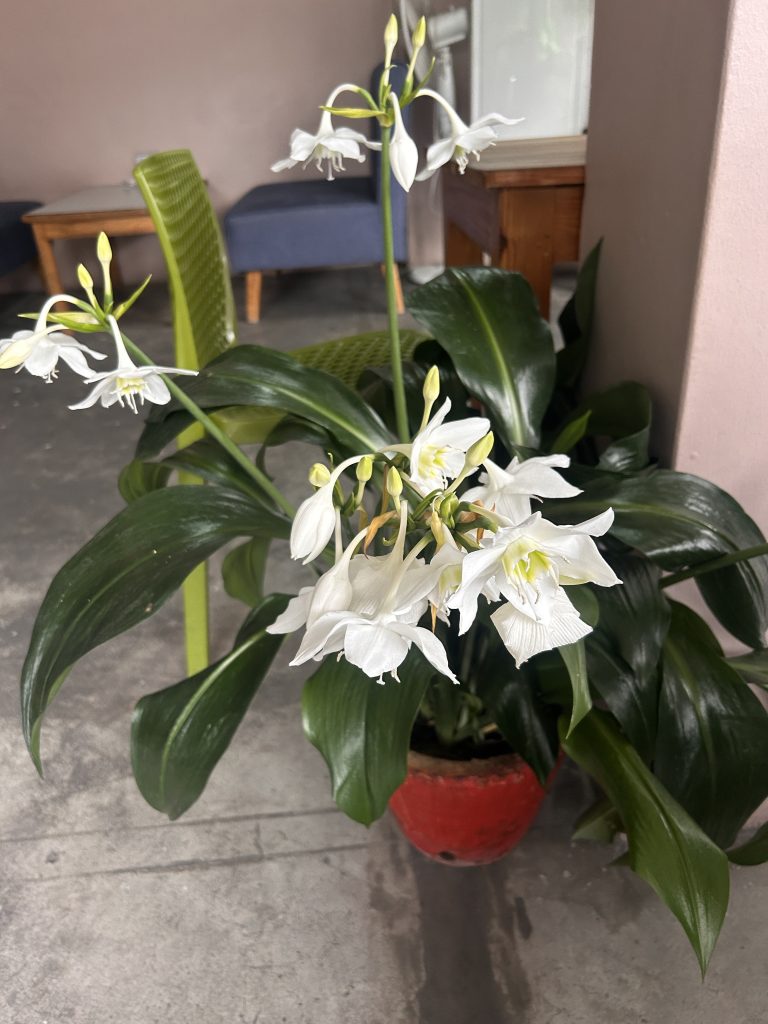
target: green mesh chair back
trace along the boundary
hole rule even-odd
[[[189,150],[173,150],[152,155],[136,165],[134,175],[155,225],[167,267],[173,303],[174,327],[177,365],[187,368],[199,368],[236,342],[236,316],[226,253],[218,221],[194,158]]]

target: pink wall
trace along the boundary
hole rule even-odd
[[[706,475],[737,495],[768,533],[768,401],[768,341],[768,148],[766,144],[766,119],[768,115],[768,4],[763,0],[735,0],[726,56],[726,71],[701,249],[675,450],[676,468]]]
[[[389,0],[134,0],[130,3],[100,0],[22,0],[6,5],[3,16],[3,58],[0,64],[0,198],[35,198],[46,201],[88,185],[115,183],[130,177],[134,154],[180,146],[191,148],[209,182],[215,203],[222,208],[251,186],[273,179],[268,166],[287,151],[288,134],[294,126],[315,127],[318,107],[333,85],[344,79],[367,83],[371,69],[382,57],[382,31],[391,7]],[[126,277],[138,276],[149,262],[161,266],[155,240],[139,239],[120,243]]]
[[[598,296],[595,349],[591,385],[604,386],[630,377],[648,385],[656,401],[655,448],[668,459],[672,454],[686,356],[719,98],[730,0],[597,0],[588,151],[587,184],[582,232],[583,252],[604,237]]]

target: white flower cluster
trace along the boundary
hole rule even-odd
[[[370,140],[362,133],[346,127],[333,127],[332,113],[342,116],[369,116],[377,118],[385,130],[392,129],[389,156],[393,175],[405,191],[409,191],[414,181],[428,178],[453,159],[463,175],[471,155],[477,156],[498,140],[497,126],[518,124],[523,118],[511,119],[495,113],[488,114],[467,125],[443,96],[419,83],[414,86],[413,71],[417,53],[424,44],[426,28],[425,19],[421,19],[413,35],[413,54],[407,71],[405,87],[399,98],[389,87],[392,54],[397,41],[397,19],[392,15],[385,36],[386,56],[378,102],[362,87],[348,83],[336,86],[324,104],[319,126],[315,134],[299,129],[294,129],[290,139],[290,155],[274,164],[271,169],[278,172],[300,164],[305,167],[313,162],[321,172],[326,163],[327,180],[333,180],[334,172],[344,171],[343,160],[364,161],[364,149],[381,149],[381,144]],[[446,111],[450,134],[433,143],[427,150],[425,167],[418,174],[418,151],[403,122],[401,107],[420,97],[429,97]],[[335,107],[337,98],[347,91],[364,98],[369,111]]]
[[[567,596],[566,587],[589,582],[608,587],[621,582],[601,555],[593,539],[607,532],[613,521],[612,509],[576,526],[557,526],[531,510],[533,498],[567,498],[580,493],[556,471],[570,464],[565,454],[514,460],[504,470],[488,458],[494,441],[486,419],[479,417],[444,422],[451,405],[447,398],[435,416],[429,419],[438,377],[434,367],[425,384],[426,407],[422,427],[410,443],[346,459],[331,472],[317,465],[309,476],[318,489],[297,509],[290,540],[292,557],[310,562],[322,555],[335,535],[335,564],[311,587],[303,588],[269,630],[279,634],[306,628],[294,665],[337,653],[381,683],[385,672],[397,677],[397,670],[414,643],[436,670],[458,683],[435,631],[419,624],[431,608],[433,627],[437,617],[450,624],[451,612],[458,612],[458,632],[463,635],[475,621],[480,597],[498,606],[490,618],[518,666],[540,652],[573,643],[591,631]],[[342,547],[342,513],[361,509],[365,482],[371,478],[371,459],[383,467],[385,510]],[[391,551],[384,555],[367,555],[365,546],[376,532],[398,517],[400,521]],[[365,465],[354,494],[346,501],[341,486],[342,474],[353,466]],[[483,465],[477,485],[458,495],[458,488]],[[387,512],[390,499],[396,508]],[[422,557],[432,547],[431,558]]]

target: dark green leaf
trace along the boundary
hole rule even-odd
[[[762,648],[746,654],[727,659],[728,664],[733,668],[745,679],[749,682],[768,689],[768,649]]]
[[[612,438],[614,442],[604,449],[599,461],[600,468],[615,472],[624,472],[642,469],[649,464],[649,445],[652,411],[652,403],[647,388],[634,382],[625,382],[586,400],[575,409],[563,432],[575,427],[588,415],[588,426],[584,432],[587,436]]]
[[[271,506],[271,501],[265,494],[254,479],[231,457],[219,443],[210,438],[205,438],[175,452],[164,459],[162,464],[214,484],[238,490],[260,502]]]
[[[727,857],[701,830],[651,773],[608,715],[594,709],[564,743],[567,753],[597,780],[618,812],[628,834],[630,867],[649,883],[681,923],[695,951],[703,973],[711,956],[726,912],[729,895],[729,875]],[[560,735],[566,731],[563,722]]]
[[[585,647],[583,639],[574,643],[558,648],[558,652],[568,672],[571,681],[573,702],[568,730],[568,736],[572,732],[592,707],[587,670]]]
[[[426,691],[431,671],[422,657],[413,650],[399,670],[400,683],[390,679],[382,686],[345,660],[329,657],[306,683],[302,697],[303,720],[305,735],[324,757],[330,771],[333,795],[339,807],[354,820],[368,826],[383,814],[393,793],[405,779],[411,731],[419,707]]]
[[[248,619],[230,653],[196,675],[141,699],[134,710],[131,735],[131,749],[134,775],[144,798],[154,807],[174,819],[184,813],[200,796],[212,771],[227,748],[284,638],[266,633],[265,629],[286,608],[288,597],[273,594],[264,600]]]
[[[544,514],[559,523],[595,516],[611,505],[617,513],[611,533],[631,547],[637,548],[663,569],[673,571],[765,542],[760,530],[733,498],[709,482],[697,477],[668,470],[657,470],[633,477],[621,477],[615,474],[591,474],[582,494],[564,501],[546,502]],[[762,557],[701,575],[696,581],[708,605],[726,629],[750,647],[761,647],[768,625],[768,558]]]
[[[391,437],[378,417],[352,389],[330,374],[303,365],[289,355],[259,346],[234,346],[205,366],[196,377],[183,382],[188,396],[204,409],[236,405],[264,407],[299,416],[330,432],[342,446],[358,452],[377,450],[391,441]],[[157,406],[139,441],[136,454],[142,458],[154,456],[190,422],[188,415],[180,413],[176,402],[163,406]]]
[[[658,586],[659,571],[645,559],[634,553],[610,552],[609,561],[622,582],[622,586],[595,589],[600,606],[600,620],[596,633],[586,641],[590,681],[620,723],[625,733],[646,762],[650,762],[654,751],[658,715],[659,665],[661,649],[669,624],[669,604]]]
[[[120,473],[118,479],[118,489],[125,502],[130,503],[150,492],[165,486],[171,473],[170,467],[160,464],[142,461],[134,458]]]
[[[754,866],[765,863],[768,859],[768,822],[761,826],[747,842],[729,851],[727,856],[731,862],[744,866]]]
[[[706,623],[688,608],[673,601],[671,623],[664,647],[663,678],[659,707],[658,734],[654,770],[664,785],[715,842],[724,847],[731,844],[740,828],[768,795],[768,714],[743,679],[723,659],[716,640]]]
[[[568,586],[567,595],[571,603],[576,609],[582,619],[589,625],[594,627],[598,624],[600,617],[600,608],[596,594],[589,586],[583,585]]]
[[[450,268],[435,280],[413,290],[406,301],[411,313],[434,333],[435,337],[448,352],[463,383],[485,406],[500,437],[508,445],[537,446],[541,421],[548,405],[554,383],[555,361],[553,344],[548,325],[540,316],[530,285],[520,275],[497,269],[485,268],[458,269]]]
[[[499,656],[487,659],[482,673],[478,675],[478,692],[503,736],[511,746],[533,769],[541,783],[545,784],[553,769],[559,748],[557,725],[558,712],[542,700],[535,686],[535,674],[524,666],[519,670],[515,668],[511,658],[504,652]]]
[[[43,713],[68,669],[87,652],[152,615],[182,583],[191,570],[229,540],[243,536],[289,536],[290,521],[259,506],[241,494],[214,487],[187,485],[155,490],[127,506],[98,532],[55,576],[38,613],[22,674],[22,719],[24,734],[31,754],[39,768],[39,733]]]
[[[573,840],[586,840],[603,843],[611,843],[617,834],[624,830],[620,816],[610,801],[606,798],[602,798],[580,816],[576,823],[572,836]]]
[[[269,537],[258,537],[250,539],[227,553],[222,566],[222,574],[225,591],[232,597],[252,607],[263,599],[264,579],[270,541]]]
[[[591,415],[591,409],[587,411],[569,422],[564,426],[550,447],[551,453],[567,453],[579,443],[583,438],[586,435]]]
[[[572,388],[578,383],[586,361],[593,324],[596,287],[602,240],[589,253],[580,267],[574,294],[564,308],[558,321],[565,346],[557,355],[557,386]]]

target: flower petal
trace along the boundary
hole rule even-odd
[[[558,588],[559,593],[553,597],[551,612],[546,621],[533,619],[508,602],[493,612],[491,618],[506,648],[513,657],[518,667],[538,653],[573,643],[591,632],[591,627],[583,622],[562,589]]]

